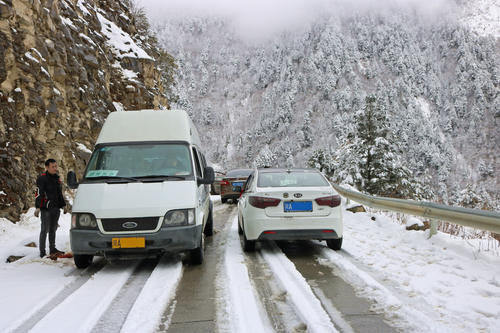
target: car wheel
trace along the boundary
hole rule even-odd
[[[207,236],[212,236],[213,234],[213,215],[212,210],[210,210],[209,215],[207,219],[206,226],[205,224],[204,234]]]
[[[190,250],[190,255],[191,263],[194,265],[200,265],[203,263],[204,255],[204,237],[203,233],[202,233],[199,247],[192,250]]]
[[[243,248],[244,252],[251,252],[255,251],[255,245],[256,241],[254,240],[248,240],[246,236],[246,234],[243,229]]]
[[[243,229],[241,228],[240,221],[238,221],[238,234],[241,235],[243,234]]]
[[[80,255],[74,254],[74,261],[77,268],[82,269],[86,268],[92,263],[93,257],[92,255]]]
[[[326,240],[327,244],[327,245],[329,248],[337,251],[341,249],[343,239],[342,237],[337,239],[332,239]]]
[[[226,203],[228,199],[226,198],[221,198],[221,201],[222,203]]]

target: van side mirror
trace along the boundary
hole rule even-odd
[[[212,167],[205,167],[204,169],[204,173],[205,177],[204,178],[200,178],[197,180],[198,184],[211,184],[213,183],[215,179],[215,175],[214,171]]]
[[[68,186],[70,189],[74,189],[78,188],[79,185],[77,181],[76,175],[73,171],[69,171],[67,175],[67,182]]]

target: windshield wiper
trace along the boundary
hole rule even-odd
[[[156,178],[165,179],[174,179],[185,180],[186,178],[186,176],[174,175],[144,175],[146,176],[141,176],[135,177],[139,180],[146,179],[152,179]]]
[[[104,179],[117,180],[118,183],[121,180],[127,180],[137,182],[141,181],[140,180],[136,178],[131,177],[115,176],[100,176],[98,177],[89,177],[85,179],[87,180],[91,180]],[[115,183],[115,181],[112,182]]]

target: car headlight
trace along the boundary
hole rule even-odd
[[[179,210],[172,210],[167,212],[164,217],[163,222],[163,226],[172,226],[189,225],[193,225],[195,222],[195,209],[181,209]]]
[[[77,214],[72,214],[72,228],[79,229],[97,229],[97,221],[94,215],[89,213],[75,213]]]

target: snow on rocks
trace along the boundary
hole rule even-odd
[[[218,311],[218,322],[220,331],[239,332],[273,332],[268,318],[249,279],[248,272],[237,232],[237,216],[233,221],[229,232],[223,265],[224,271],[218,278],[218,289],[224,290],[223,303],[224,303]],[[229,315],[228,318],[225,314]]]

